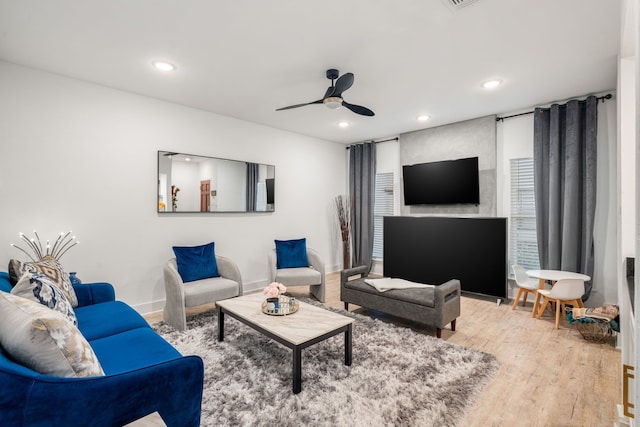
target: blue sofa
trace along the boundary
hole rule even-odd
[[[11,360],[0,347],[0,426],[121,426],[157,411],[168,426],[199,426],[200,419],[204,372],[202,359],[197,356],[184,356],[151,329],[148,323],[131,307],[120,301],[116,301],[113,287],[107,283],[73,285],[79,302],[75,311],[78,321],[78,328],[92,347],[105,373],[100,377],[66,378],[42,375]],[[0,291],[11,291],[8,273],[0,271]]]

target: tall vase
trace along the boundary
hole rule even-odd
[[[347,240],[343,240],[343,269],[347,269],[350,268],[351,264],[350,247],[348,238]]]
[[[80,279],[77,277],[77,273],[75,272],[69,272],[69,279],[72,285],[77,285],[82,283]]]

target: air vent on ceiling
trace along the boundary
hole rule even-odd
[[[449,8],[455,11],[462,9],[478,1],[479,0],[442,0]]]

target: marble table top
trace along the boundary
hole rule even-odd
[[[262,312],[262,303],[266,297],[261,293],[255,293],[216,302],[218,306],[222,307],[226,312],[230,312],[293,344],[298,345],[316,338],[352,323],[353,319],[316,306],[299,301],[299,308],[297,312],[284,316],[269,315]]]

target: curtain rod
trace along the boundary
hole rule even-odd
[[[368,142],[376,144],[379,143],[393,141],[397,141],[400,139],[397,137],[392,138],[378,141],[370,141]],[[356,144],[352,144],[346,147],[347,151],[353,145],[358,145]]]
[[[532,114],[536,111],[528,111],[530,112],[526,112],[518,114],[507,116],[501,117],[497,117],[496,120],[497,122],[502,121],[505,119],[507,119],[525,115]],[[599,101],[603,101],[604,102],[612,98],[612,94],[607,94],[603,96],[601,96],[596,98],[598,102]]]

